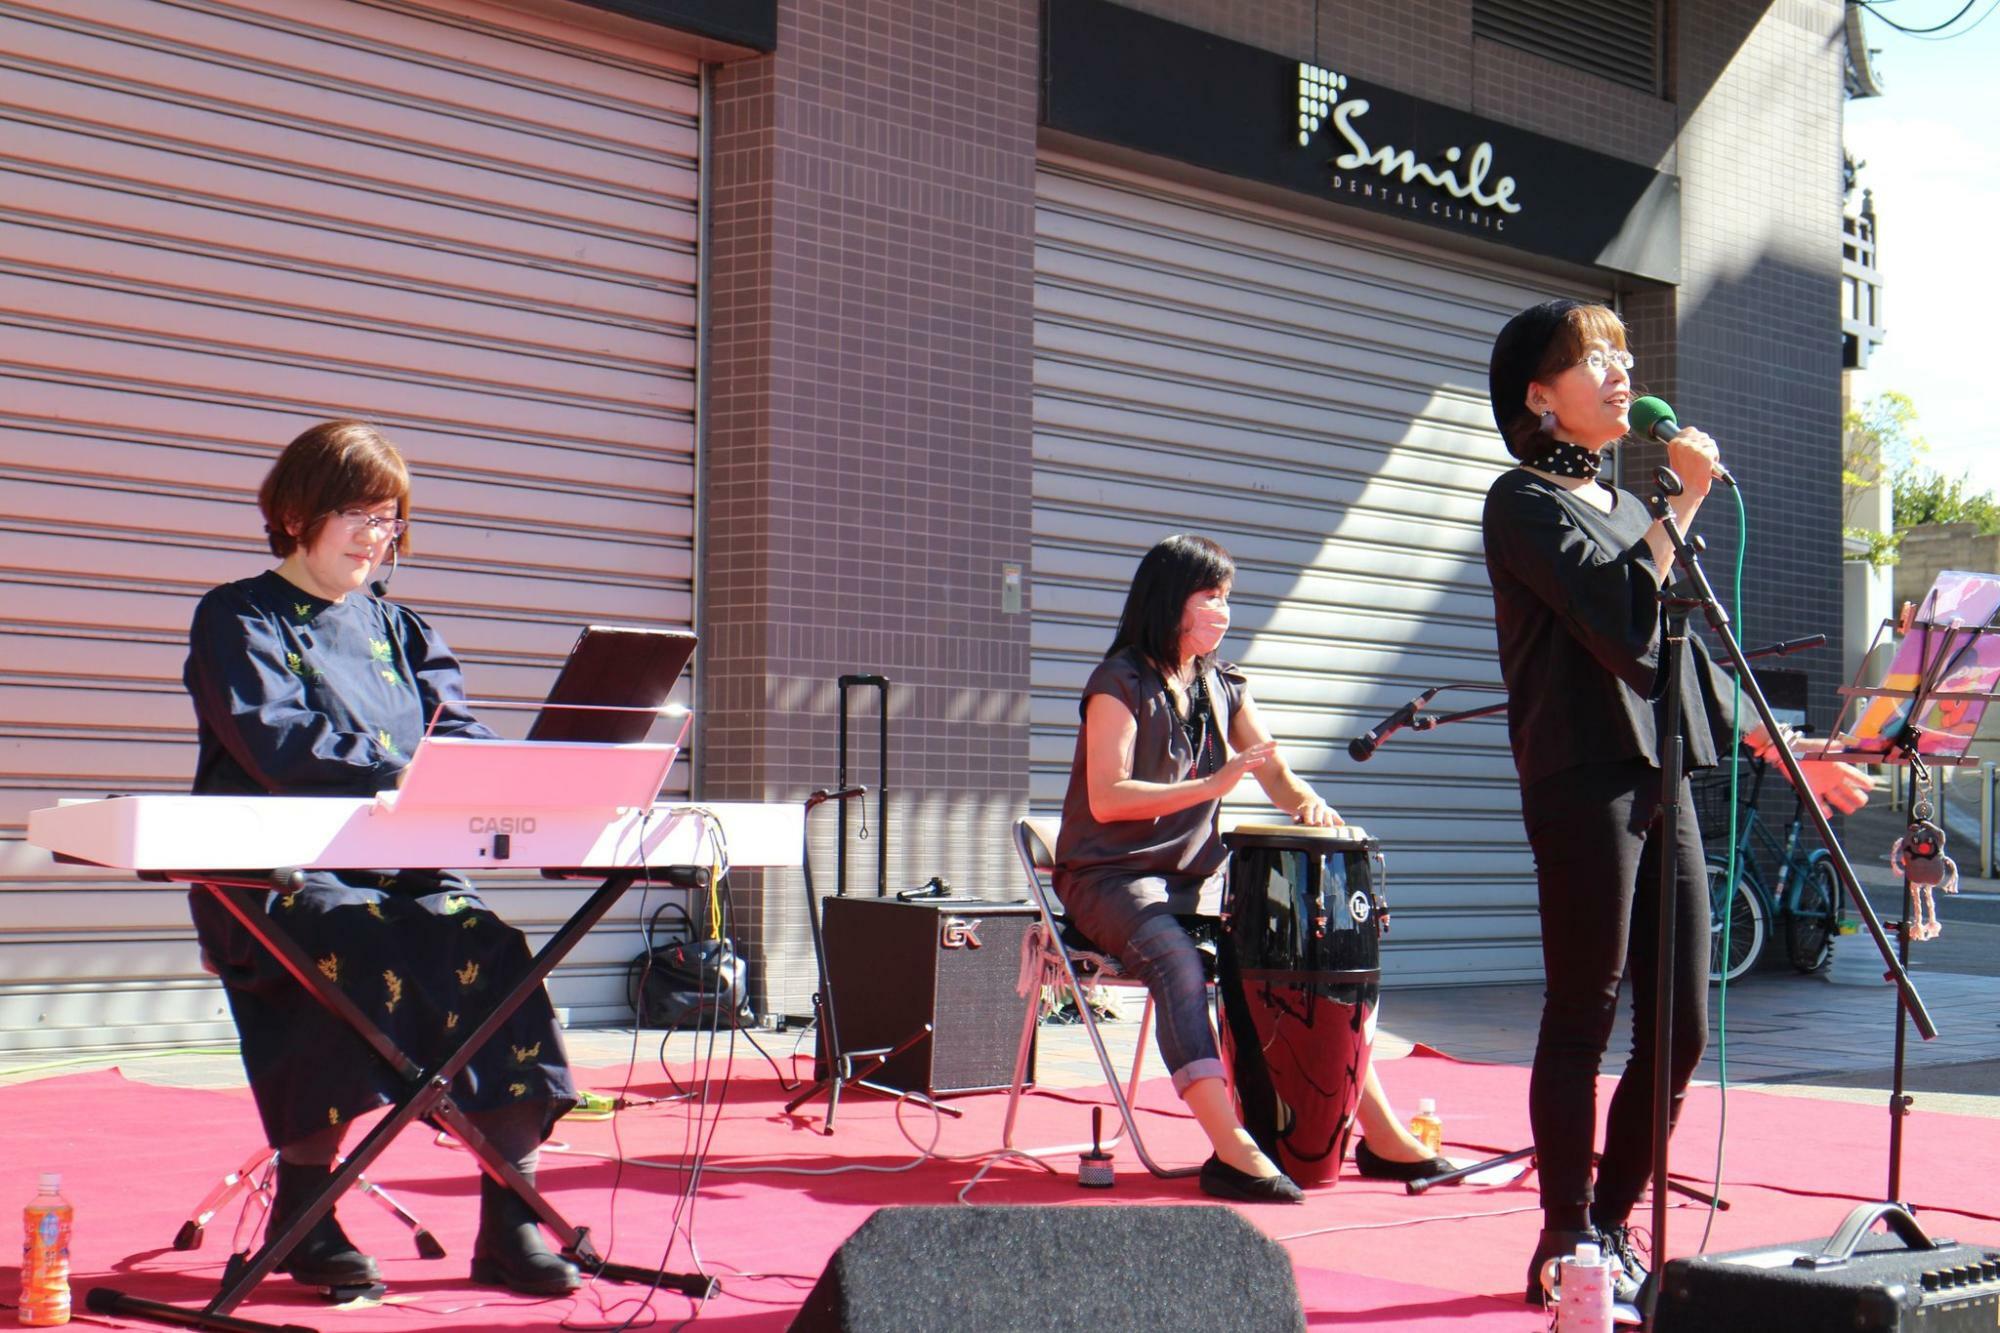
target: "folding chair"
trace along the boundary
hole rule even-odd
[[[1138,1157],[1152,1175],[1165,1179],[1188,1177],[1199,1172],[1199,1165],[1171,1168],[1159,1166],[1144,1144],[1133,1107],[1153,1019],[1154,1002],[1148,991],[1129,1078],[1123,1084],[1105,1045],[1081,986],[1085,976],[1099,985],[1145,988],[1142,982],[1123,973],[1119,962],[1083,938],[1062,912],[1044,876],[1053,870],[1057,825],[1052,821],[1023,818],[1014,823],[1014,843],[1040,917],[1025,946],[1034,954],[1024,961],[1023,975],[1037,983],[1026,1010],[1003,1132],[1003,1146],[1011,1150],[1018,1107],[1024,1088],[1028,1058],[1040,1013],[1039,988],[1052,986],[1060,997],[1065,987],[1075,1000],[1080,1020],[1091,1043]],[[1080,1144],[1020,1151],[1037,1156],[1079,1151],[1092,1145]]]

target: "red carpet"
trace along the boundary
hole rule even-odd
[[[844,1098],[834,1137],[819,1135],[823,1102],[791,1119],[768,1067],[738,1058],[697,1198],[667,1259],[675,1272],[703,1266],[724,1284],[695,1325],[741,1333],[782,1329],[838,1243],[881,1205],[952,1202],[979,1168],[975,1161],[933,1160],[902,1171],[915,1157],[886,1099]],[[79,1311],[85,1288],[109,1284],[151,1298],[196,1304],[214,1292],[235,1212],[217,1218],[201,1250],[175,1253],[169,1243],[185,1214],[258,1140],[248,1094],[159,1089],[103,1072],[0,1088],[0,1115],[11,1144],[0,1169],[0,1204],[29,1198],[36,1170],[60,1169],[77,1212],[74,1258]],[[1302,1206],[1243,1210],[1291,1253],[1314,1328],[1426,1330],[1543,1330],[1547,1322],[1518,1303],[1517,1284],[1538,1223],[1532,1175],[1508,1187],[1443,1189],[1418,1197],[1349,1175]],[[605,1283],[562,1301],[535,1302],[470,1286],[465,1275],[477,1210],[469,1159],[417,1130],[405,1135],[370,1175],[420,1217],[451,1254],[442,1262],[417,1259],[406,1230],[367,1200],[352,1196],[340,1209],[346,1228],[381,1260],[392,1295],[381,1309],[333,1309],[281,1278],[267,1283],[236,1314],[327,1329],[404,1330],[616,1325],[643,1290]],[[1737,1092],[1729,1097],[1730,1140],[1724,1192],[1734,1207],[1718,1217],[1710,1248],[1726,1249],[1827,1234],[1855,1200],[1878,1194],[1886,1184],[1886,1112],[1879,1108]],[[652,1265],[661,1261],[683,1178],[636,1161],[677,1161],[687,1146],[689,1111],[676,1104],[629,1110],[617,1122],[628,1165],[583,1155],[615,1151],[612,1124],[565,1122],[558,1137],[576,1152],[549,1154],[541,1176],[553,1201],[623,1262]],[[2000,1244],[1991,1182],[2000,1171],[2000,1122],[1917,1112],[1907,1124],[1903,1185],[1934,1233]],[[1513,1148],[1526,1140],[1526,1070],[1419,1056],[1382,1064],[1383,1082],[1399,1105],[1435,1096],[1451,1143]],[[1118,1153],[1118,1185],[1108,1193],[1076,1189],[1073,1157],[1056,1160],[1057,1176],[1016,1161],[993,1166],[970,1196],[979,1205],[1199,1202],[1192,1182],[1151,1180],[1127,1148]],[[967,1117],[937,1127],[921,1107],[903,1113],[908,1131],[946,1154],[971,1156],[996,1146],[1004,1096],[957,1098]],[[1677,1175],[1710,1172],[1719,1098],[1708,1088],[1694,1094],[1676,1143]],[[1019,1142],[1030,1145],[1084,1138],[1089,1120],[1084,1107],[1047,1095],[1028,1098]],[[1186,1163],[1201,1156],[1199,1132],[1184,1118],[1151,1117],[1155,1156]],[[1689,1254],[1700,1240],[1704,1213],[1688,1204],[1672,1212],[1669,1252]],[[658,1295],[652,1309],[669,1325],[694,1312],[685,1297]],[[1163,1079],[1145,1085],[1145,1104],[1179,1109]],[[0,1267],[0,1301],[14,1298],[19,1270]],[[662,1078],[642,1078],[634,1094],[660,1097],[671,1090]],[[621,1073],[599,1070],[587,1084],[615,1091]]]

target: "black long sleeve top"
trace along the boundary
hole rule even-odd
[[[1492,584],[1503,681],[1508,691],[1509,738],[1523,788],[1581,765],[1637,758],[1659,767],[1661,716],[1665,684],[1659,578],[1645,536],[1653,520],[1638,497],[1600,482],[1613,498],[1609,514],[1521,467],[1503,473],[1488,491],[1482,521],[1487,566]],[[1696,634],[1689,634],[1690,654],[1681,681],[1686,767],[1691,770],[1715,765],[1733,726],[1730,679],[1715,664]]]

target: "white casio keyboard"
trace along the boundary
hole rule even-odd
[[[802,854],[804,809],[795,803],[653,804],[677,746],[471,740],[432,737],[420,744],[399,789],[370,798],[143,795],[66,802],[29,813],[28,841],[63,859],[143,872],[266,871],[281,868],[332,869],[418,868],[439,870],[560,869],[604,874],[673,865],[709,865],[722,858],[735,867],[799,866]]]

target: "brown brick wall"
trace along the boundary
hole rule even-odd
[[[1026,809],[1028,617],[1000,610],[1001,564],[1028,562],[1031,465],[1033,158],[1039,30],[1033,0],[940,4],[909,0],[785,0],[776,54],[727,68],[716,78],[704,537],[704,791],[716,798],[795,800],[836,778],[837,675],[876,671],[891,677],[891,888],[908,887],[941,872],[960,889],[994,895],[1017,890],[1006,838],[1009,819]],[[813,979],[796,874],[772,874],[738,888],[738,931],[751,944],[762,1008],[802,1014]],[[852,776],[873,786],[877,769],[875,695],[856,691]],[[874,890],[875,843],[851,840],[849,889]],[[833,811],[821,811],[818,889],[833,888]]]

